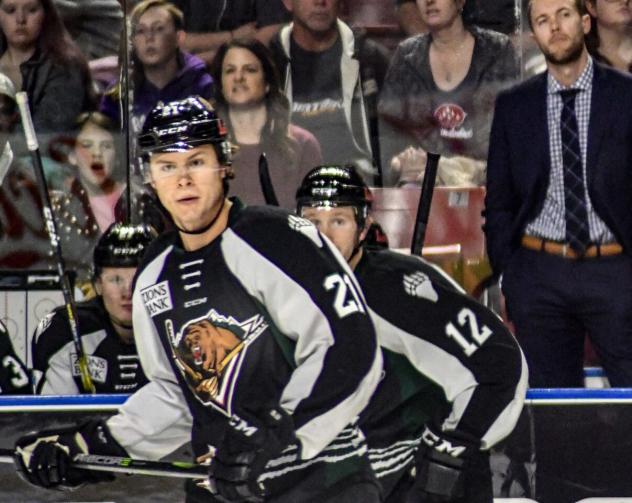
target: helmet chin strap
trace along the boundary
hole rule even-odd
[[[215,216],[213,217],[209,223],[200,228],[193,230],[187,230],[183,229],[177,225],[174,220],[174,224],[178,231],[190,235],[199,235],[204,233],[210,229],[219,217],[221,213],[225,203],[225,198],[223,194],[221,205]]]

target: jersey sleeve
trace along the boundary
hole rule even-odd
[[[63,315],[61,310],[56,310],[43,317],[37,327],[32,342],[33,368],[33,376],[35,393],[45,395],[62,395],[77,394],[81,392],[73,378],[73,369],[72,365],[74,350],[74,346],[70,334],[70,328],[67,320]]]
[[[0,322],[0,394],[32,394],[31,385],[27,369],[14,351],[10,336],[4,324]]]
[[[316,228],[306,220],[279,212],[278,217],[259,221],[248,221],[237,229],[227,229],[222,239],[222,251],[228,266],[250,294],[262,304],[278,330],[294,344],[294,358],[296,366],[282,394],[281,405],[292,414],[301,448],[301,456],[306,459],[315,456],[339,434],[345,426],[352,422],[366,405],[379,380],[382,366],[381,354],[378,350],[375,334],[360,288],[344,260],[332,244],[317,232]]]
[[[409,262],[404,270],[392,270],[379,274],[364,273],[360,277],[382,347],[405,357],[421,376],[434,382],[441,388],[449,405],[446,414],[438,418],[436,426],[447,432],[457,430],[480,439],[482,449],[487,449],[506,437],[513,430],[522,409],[528,383],[528,374],[525,359],[515,339],[495,314],[477,301],[453,288],[433,281],[422,263],[413,268]]]
[[[188,406],[173,372],[158,335],[141,299],[139,286],[156,277],[159,271],[154,270],[151,264],[138,275],[133,296],[133,321],[136,344],[142,367],[149,382],[133,394],[120,409],[118,414],[108,419],[107,424],[113,436],[130,455],[153,460],[160,459],[190,440],[192,419]]]

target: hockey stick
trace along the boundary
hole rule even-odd
[[[427,152],[427,158],[424,177],[419,201],[411,247],[411,254],[416,255],[421,255],[424,241],[435,183],[440,155],[432,152]]]
[[[69,280],[67,275],[55,222],[53,215],[51,202],[45,177],[38,143],[33,124],[28,102],[27,92],[17,92],[16,99],[20,111],[21,119],[26,141],[39,187],[43,205],[42,211],[45,224],[56,259],[57,271],[60,278],[60,283],[66,309],[74,346],[77,354],[82,385],[84,390],[91,393],[95,393],[95,388],[89,373],[87,360],[79,334],[77,322],[76,310]]]
[[[169,462],[142,460],[122,457],[88,454],[78,454],[73,458],[72,466],[79,469],[140,475],[163,476],[180,478],[201,479],[208,477],[208,466],[185,462]],[[0,463],[14,463],[14,450],[8,449],[0,449]]]
[[[260,182],[265,201],[267,205],[280,206],[274,190],[271,179],[266,155],[263,152],[260,156],[258,165],[259,177]]]
[[[129,118],[131,114],[129,95],[130,91],[128,74],[129,70],[129,59],[130,43],[128,29],[128,9],[127,0],[121,0],[121,6],[123,13],[123,26],[122,35],[123,39],[122,50],[122,56],[123,60],[119,75],[119,99],[120,103],[119,114],[121,126],[121,132],[124,136],[124,158],[126,170],[126,187],[125,191],[127,208],[126,209],[126,223],[131,223],[132,202],[131,183],[131,173],[130,150],[131,146],[130,135],[132,133],[129,126]]]

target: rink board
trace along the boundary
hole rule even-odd
[[[492,452],[495,497],[530,497],[540,503],[573,503],[588,497],[619,497],[632,496],[632,483],[628,468],[632,446],[632,390],[530,390],[524,418],[509,439]],[[115,482],[88,486],[70,493],[38,490],[26,484],[16,476],[12,464],[0,464],[0,502],[175,502],[184,501],[183,480],[138,475],[132,476],[118,476]],[[88,417],[109,417],[126,399],[126,395],[103,395],[97,396],[47,397],[0,397],[0,448],[12,448],[15,439],[26,432],[76,423]],[[186,447],[169,459],[191,460],[191,452]],[[536,494],[526,492],[536,487]]]
[[[136,475],[135,476],[119,475],[114,482],[86,486],[70,493],[64,492],[40,490],[24,483],[16,474],[13,465],[0,463],[0,503],[69,502],[91,502],[144,503],[148,502],[167,503],[184,501],[183,480]],[[115,413],[119,405],[125,402],[127,395],[103,395],[97,396],[47,397],[0,397],[0,448],[12,448],[15,439],[27,432],[77,423],[89,418],[105,418]],[[184,450],[178,459],[190,459],[191,453]]]

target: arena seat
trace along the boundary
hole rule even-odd
[[[483,221],[481,214],[483,208],[485,192],[484,188],[438,187],[434,190],[422,253],[424,257],[432,261],[441,267],[470,293],[478,297],[478,291],[491,272],[485,252],[485,241],[481,226]],[[388,237],[390,248],[405,252],[410,251],[421,188],[374,188],[372,191],[374,198],[372,209],[373,218],[378,222]]]
[[[442,246],[459,245],[464,258],[481,258],[485,256],[485,242],[482,226],[483,220],[481,214],[484,204],[485,189],[481,187],[469,188],[437,187],[434,191],[426,232],[424,246]],[[374,197],[372,212],[374,219],[378,221],[389,238],[390,248],[400,249],[405,248],[410,249],[421,189],[375,188],[371,190]]]

